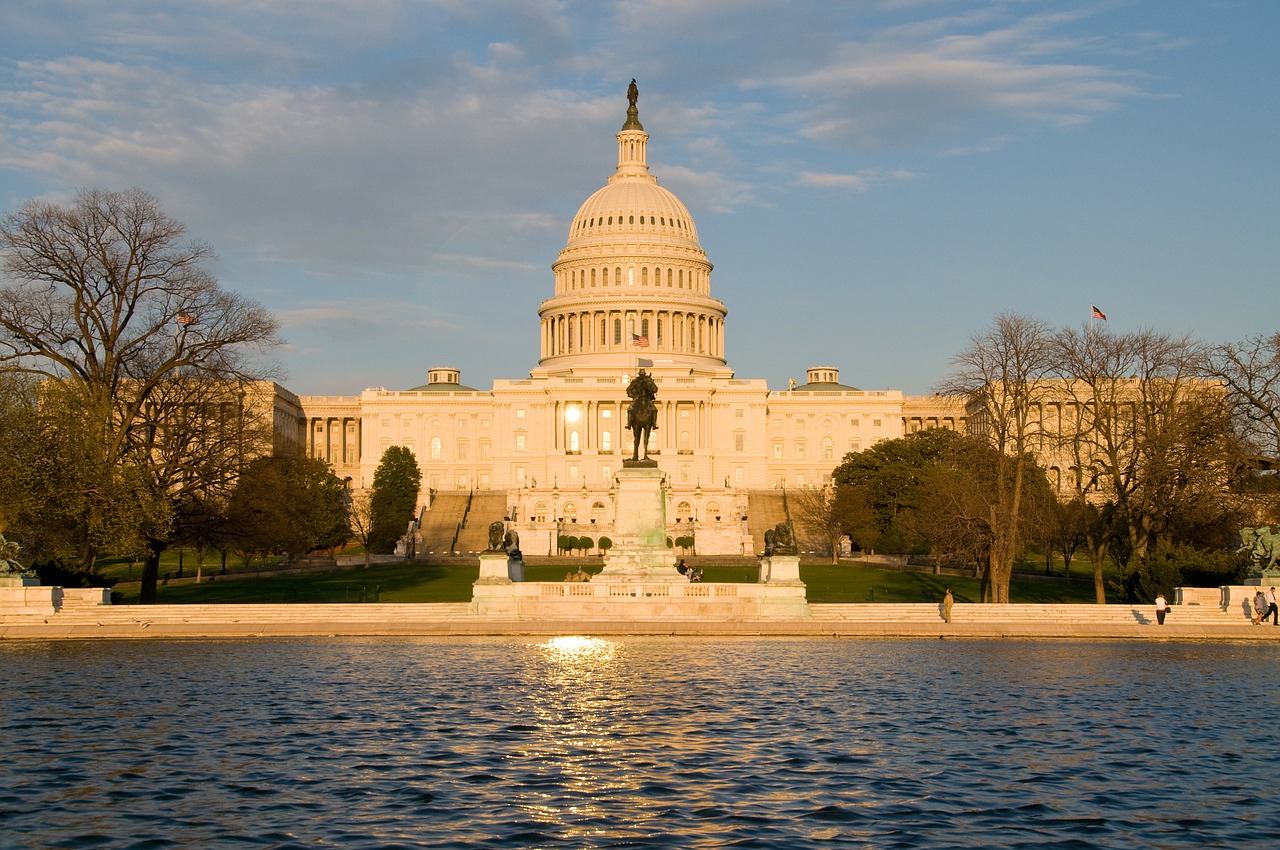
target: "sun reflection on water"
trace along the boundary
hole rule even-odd
[[[620,647],[616,642],[594,637],[578,636],[560,636],[536,645],[539,648],[545,650],[549,653],[551,660],[564,663],[583,664],[593,664],[610,661]]]

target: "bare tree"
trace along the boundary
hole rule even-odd
[[[953,372],[939,389],[968,397],[968,421],[978,437],[998,453],[989,509],[990,552],[989,561],[993,602],[1008,603],[1012,569],[1020,551],[1028,466],[1034,463],[1030,452],[1039,445],[1041,421],[1040,412],[1054,363],[1049,328],[1042,320],[1005,312],[996,317],[989,329],[972,336],[967,347],[953,359]]]
[[[1055,337],[1063,383],[1064,408],[1057,420],[1058,447],[1070,466],[1069,484],[1076,497],[1098,506],[1085,524],[1086,547],[1093,566],[1097,601],[1105,601],[1101,566],[1108,556],[1120,563],[1143,556],[1157,540],[1169,540],[1191,528],[1232,522],[1222,496],[1236,456],[1227,425],[1226,396],[1220,384],[1202,379],[1203,349],[1194,339],[1146,330],[1128,334],[1066,329]]]
[[[837,564],[839,559],[840,542],[845,533],[834,485],[819,488],[788,491],[788,498],[791,514],[800,532],[814,545],[830,555],[832,564]]]
[[[222,290],[205,267],[213,255],[207,244],[184,240],[185,226],[165,214],[154,197],[137,189],[121,192],[83,190],[65,207],[33,199],[0,221],[0,265],[6,277],[0,292],[0,368],[35,375],[61,385],[81,411],[86,443],[94,447],[99,467],[86,470],[79,559],[83,567],[91,566],[99,546],[114,544],[121,537],[107,526],[112,501],[133,486],[134,474],[158,485],[168,477],[154,474],[153,441],[145,436],[176,377],[188,386],[197,381],[251,380],[268,377],[270,370],[252,358],[277,342],[275,320],[256,303]],[[154,526],[165,518],[151,515],[144,520]]]
[[[372,551],[370,545],[373,533],[373,491],[367,488],[350,491],[350,498],[348,514],[352,536],[363,546],[365,555],[365,568],[370,568]]]
[[[1240,342],[1218,345],[1208,350],[1204,371],[1205,376],[1220,381],[1225,385],[1232,413],[1238,420],[1242,434],[1253,449],[1274,461],[1280,459],[1280,331],[1269,336],[1255,335]]]

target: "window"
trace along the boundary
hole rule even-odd
[[[442,455],[442,440],[438,437],[433,437],[430,442],[430,460],[440,460]]]
[[[458,440],[456,446],[456,459],[460,461],[465,461],[469,460],[469,444],[467,440]]]
[[[601,432],[601,450],[605,452],[612,452],[612,447],[611,432],[606,430]]]
[[[734,468],[734,479],[735,483],[740,484],[745,480],[745,467],[740,465]]]
[[[517,433],[515,436],[515,451],[526,451],[526,435],[522,433]]]
[[[620,318],[615,318],[614,323],[614,345],[622,345],[622,322]]]
[[[795,457],[798,459],[805,459],[806,453],[806,443],[802,439],[795,442]]]
[[[834,445],[831,436],[823,437],[822,446],[822,456],[824,460],[832,460],[833,458]]]
[[[526,471],[524,466],[516,466],[514,472],[515,472],[514,477],[517,483],[517,486],[521,487],[525,486],[526,480]]]
[[[492,445],[491,441],[486,439],[481,441],[479,444],[479,455],[480,459],[485,460],[490,459],[492,452]]]
[[[745,411],[740,408],[734,411],[734,417],[740,419],[745,417]]]
[[[882,424],[882,420],[878,418],[873,420],[873,427],[879,428]]]
[[[605,517],[605,506],[603,502],[595,501],[591,506],[591,514],[590,519],[593,524],[603,524]]]
[[[780,439],[773,442],[773,457],[780,460],[783,456],[783,443]]]
[[[533,521],[536,522],[543,523],[547,522],[548,514],[548,505],[544,502],[540,501],[533,507]]]
[[[612,418],[612,410],[608,409],[601,410],[601,417],[607,419]]]
[[[739,452],[744,451],[745,435],[743,432],[734,432],[734,451]]]
[[[568,477],[571,482],[577,482],[579,479],[579,466],[576,464],[568,464]]]
[[[515,414],[516,418],[525,418],[525,409],[516,409]]]
[[[569,433],[569,451],[574,452],[580,451],[579,438],[579,431],[574,430]]]

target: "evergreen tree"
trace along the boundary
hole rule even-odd
[[[416,514],[417,501],[421,480],[421,471],[412,452],[404,446],[391,446],[386,449],[374,474],[372,502],[372,529],[369,539],[368,548],[375,553],[388,554],[393,552],[397,541],[404,532],[408,523]]]

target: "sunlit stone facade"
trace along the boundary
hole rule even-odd
[[[745,519],[749,491],[821,486],[846,454],[924,427],[964,428],[964,406],[940,396],[906,397],[898,390],[862,390],[841,384],[837,367],[810,367],[805,384],[771,391],[764,380],[737,378],[725,359],[727,306],[712,295],[712,265],[698,240],[695,223],[687,208],[648,171],[647,137],[633,105],[618,138],[618,166],[605,185],[586,200],[570,223],[567,243],[553,265],[552,296],[540,304],[540,357],[527,378],[495,380],[487,391],[462,385],[458,369],[431,368],[426,384],[406,391],[374,387],[352,397],[308,396],[301,399],[307,420],[307,452],[326,459],[356,487],[369,486],[382,453],[393,444],[411,448],[423,471],[422,505],[428,505],[431,491],[503,491],[524,541],[552,523],[606,533],[612,520],[614,476],[634,448],[626,427],[626,382],[642,367],[652,374],[658,386],[659,423],[649,446],[669,482],[667,515],[674,534],[696,525],[699,553],[750,553],[762,542],[750,540]]]

